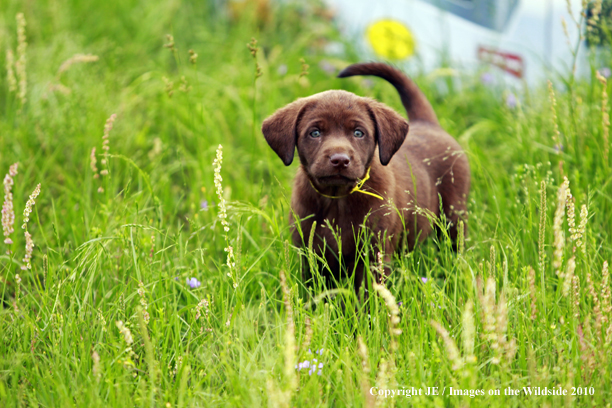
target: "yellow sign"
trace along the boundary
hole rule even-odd
[[[391,60],[398,60],[413,56],[416,44],[414,37],[410,30],[400,22],[392,20],[380,20],[370,25],[366,32],[368,40],[376,54]]]

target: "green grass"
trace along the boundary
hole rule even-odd
[[[430,239],[413,252],[397,254],[387,286],[398,303],[401,335],[392,336],[388,309],[382,296],[372,295],[366,304],[357,302],[348,280],[332,293],[316,285],[310,292],[300,278],[300,251],[312,259],[312,252],[291,246],[288,219],[291,182],[298,163],[286,168],[267,145],[259,130],[263,118],[296,98],[336,87],[377,98],[403,113],[396,91],[383,81],[339,80],[319,68],[323,59],[341,67],[358,61],[349,44],[344,58],[324,54],[324,43],[340,37],[317,5],[275,7],[263,21],[250,10],[230,18],[223,7],[196,1],[41,0],[25,10],[19,0],[0,3],[0,177],[14,161],[20,163],[13,190],[16,219],[12,245],[0,244],[0,407],[40,406],[369,406],[368,388],[446,387],[445,395],[379,399],[383,405],[452,406],[603,406],[612,400],[612,339],[609,279],[602,284],[602,262],[612,260],[612,175],[604,154],[600,83],[557,75],[557,113],[563,150],[557,153],[550,100],[545,85],[524,91],[517,109],[505,107],[501,90],[482,85],[477,76],[441,77],[426,73],[415,78],[432,102],[445,128],[465,147],[472,169],[469,229],[463,253],[454,254],[445,240]],[[575,272],[581,287],[563,296],[563,280],[555,274],[553,220],[563,175],[569,178],[578,223],[581,204],[589,207],[584,246],[575,250]],[[24,10],[27,23],[27,101],[24,106],[6,82],[5,49],[17,47],[15,14]],[[504,388],[559,386],[593,388],[594,396],[504,396]],[[223,144],[223,194],[228,203],[229,233],[225,234],[219,220],[212,162],[218,145]],[[22,271],[25,244],[21,212],[38,182],[42,188],[28,226],[35,244],[31,270]],[[118,114],[109,138],[109,175],[96,179],[90,167],[90,150],[96,146],[100,170],[104,122],[113,113]],[[60,64],[77,53],[96,54],[99,61],[74,65],[57,77]],[[563,221],[562,271],[566,270],[575,245]],[[320,376],[294,370],[294,364],[316,357],[323,363]],[[484,397],[448,397],[448,387],[486,391]],[[124,321],[135,339],[130,350],[115,322]],[[228,277],[226,238],[234,249],[236,266]],[[539,265],[540,217],[544,214],[543,269]],[[141,281],[150,321],[141,321]],[[436,321],[451,333],[446,341],[429,322]],[[246,46],[254,36],[259,42],[255,61]],[[211,307],[196,320],[197,306],[205,298]],[[357,345],[360,337],[368,350],[365,367]],[[168,32],[174,36],[176,52],[164,47]],[[542,213],[540,185],[545,180],[546,212]],[[194,276],[202,284],[193,290],[184,282]],[[68,95],[50,88],[59,83],[71,90]],[[462,357],[453,357],[450,338],[457,344]],[[196,65],[189,62],[189,48],[198,54]],[[302,57],[310,67],[302,79]],[[286,289],[281,286],[280,273],[286,273]],[[503,395],[490,397],[486,392],[497,389]],[[100,356],[95,376],[93,354]],[[173,82],[173,96],[168,95],[167,82]],[[190,91],[180,90],[183,76]],[[375,267],[374,255],[362,254]],[[256,79],[256,61],[263,74]],[[529,268],[536,270],[530,286]],[[322,356],[307,352],[323,349]],[[590,292],[589,276],[597,298]]]

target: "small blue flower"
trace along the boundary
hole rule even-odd
[[[423,277],[420,278],[421,280],[424,284],[427,283],[428,279],[429,278]]]
[[[612,75],[612,70],[608,67],[604,67],[600,69],[599,72],[603,77],[608,78]]]
[[[192,279],[187,278],[187,284],[193,289],[200,287],[201,283],[202,282],[198,281],[195,277],[190,278]]]
[[[202,200],[200,203],[201,210],[206,211],[209,209],[209,205],[207,200]]]

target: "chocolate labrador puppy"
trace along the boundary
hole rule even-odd
[[[410,249],[429,235],[432,229],[432,220],[444,213],[451,239],[456,242],[458,221],[466,218],[466,205],[470,184],[470,170],[466,156],[458,143],[441,128],[431,105],[415,83],[397,69],[382,63],[353,64],[342,71],[338,76],[373,75],[385,79],[397,89],[411,123],[382,103],[341,90],[331,90],[300,99],[278,110],[263,122],[262,131],[268,143],[286,165],[292,164],[296,146],[300,164],[295,180],[291,203],[294,217],[293,241],[296,246],[306,246],[314,224],[313,249],[326,260],[334,277],[339,279],[345,267],[347,272],[355,274],[355,289],[359,290],[364,277],[363,256],[359,257],[360,245],[356,237],[364,224],[370,232],[375,251],[382,251],[386,263],[404,241]],[[340,245],[334,235],[339,236]]]

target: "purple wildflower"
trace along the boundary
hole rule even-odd
[[[333,64],[326,60],[321,60],[319,64],[320,69],[330,75],[335,75],[337,71],[337,70]]]
[[[600,69],[599,72],[604,78],[609,78],[612,74],[612,70],[608,67],[604,67]]]
[[[505,101],[507,107],[511,109],[514,109],[517,105],[518,102],[516,96],[514,95],[515,94],[511,92],[507,94]]]
[[[277,72],[280,76],[283,76],[287,74],[288,70],[288,68],[286,64],[282,64],[278,67]]]
[[[202,211],[208,211],[209,207],[208,201],[206,200],[202,200],[200,203],[200,207]]]
[[[423,283],[427,283],[428,279],[429,278],[423,277],[420,278]]]
[[[326,44],[324,48],[324,52],[329,55],[338,56],[343,56],[345,53],[345,47],[343,43],[333,41],[335,42],[330,42]]]
[[[374,81],[370,80],[372,79],[363,79],[361,83],[364,88],[368,89],[372,89],[374,86]]]
[[[480,78],[481,82],[485,85],[489,85],[493,83],[494,79],[494,75],[489,72],[486,72],[482,74]]]
[[[195,289],[201,286],[201,282],[199,281],[194,277],[190,278],[187,278],[186,283],[193,289]]]
[[[320,363],[316,358],[313,358],[311,362],[309,359],[299,363],[295,366],[296,370],[300,371],[302,369],[309,369],[308,374],[311,375],[316,372],[318,375],[322,375],[322,369],[324,365],[321,361]],[[316,350],[314,354],[323,355],[324,349]],[[307,354],[312,354],[311,348],[309,349]]]

